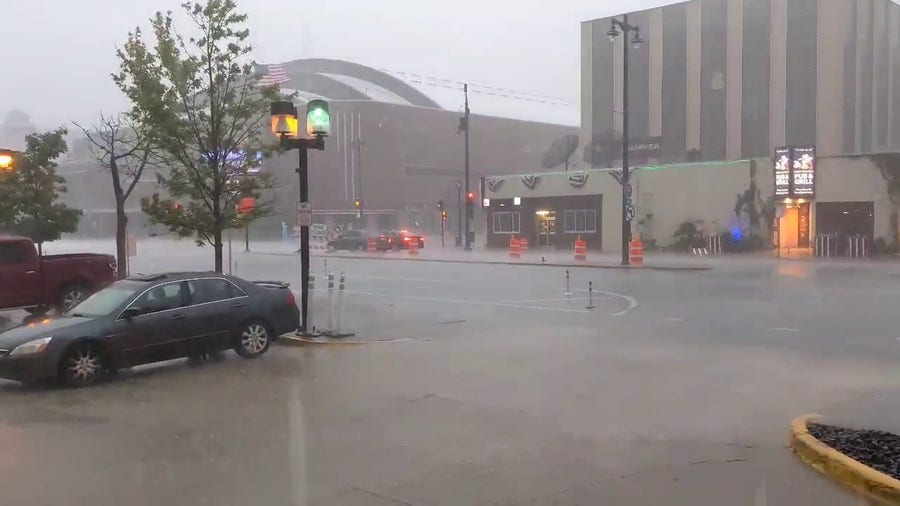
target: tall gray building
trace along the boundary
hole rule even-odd
[[[630,134],[633,142],[648,138],[660,141],[659,162],[672,162],[688,160],[731,160],[771,156],[776,146],[813,144],[820,156],[900,150],[900,7],[889,0],[694,0],[629,14],[629,23],[640,26],[644,45],[630,51]],[[582,135],[584,144],[609,144],[619,138],[622,124],[622,44],[628,42],[623,36],[609,40],[610,17],[582,22]],[[612,160],[595,157],[593,166],[604,166]]]

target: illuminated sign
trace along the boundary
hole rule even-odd
[[[780,147],[775,149],[774,160],[775,198],[812,198],[815,194],[815,146],[800,146],[798,147]]]
[[[782,147],[775,150],[774,163],[775,197],[789,197],[791,194],[791,148]]]
[[[815,193],[815,147],[811,146],[793,147],[792,160],[792,194],[796,197],[813,197]]]

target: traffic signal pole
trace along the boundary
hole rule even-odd
[[[465,234],[464,238],[465,250],[471,250],[472,248],[470,233],[470,215],[474,208],[474,203],[470,202],[468,198],[470,190],[470,146],[469,142],[470,120],[470,112],[468,96],[468,85],[464,83],[465,107],[465,117],[464,134],[465,154],[464,179],[465,193],[467,197],[466,202],[466,210],[464,218],[464,226]]]

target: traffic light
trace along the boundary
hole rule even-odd
[[[327,136],[330,132],[330,115],[327,101],[315,99],[310,101],[307,105],[307,132],[310,136],[323,137]]]
[[[475,192],[469,192],[467,193],[466,198],[466,202],[469,204],[473,204],[475,201]]]
[[[10,171],[14,170],[14,154],[12,150],[0,149],[0,171]]]
[[[361,201],[358,197],[354,202],[355,208],[356,209],[358,210],[361,209]]]
[[[446,210],[442,210],[441,213],[442,222],[443,221],[447,221],[447,219],[448,215]]]

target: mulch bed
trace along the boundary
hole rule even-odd
[[[827,445],[870,467],[895,478],[900,479],[900,436],[886,432],[870,430],[856,430],[814,423],[808,423],[808,429],[810,434]]]

